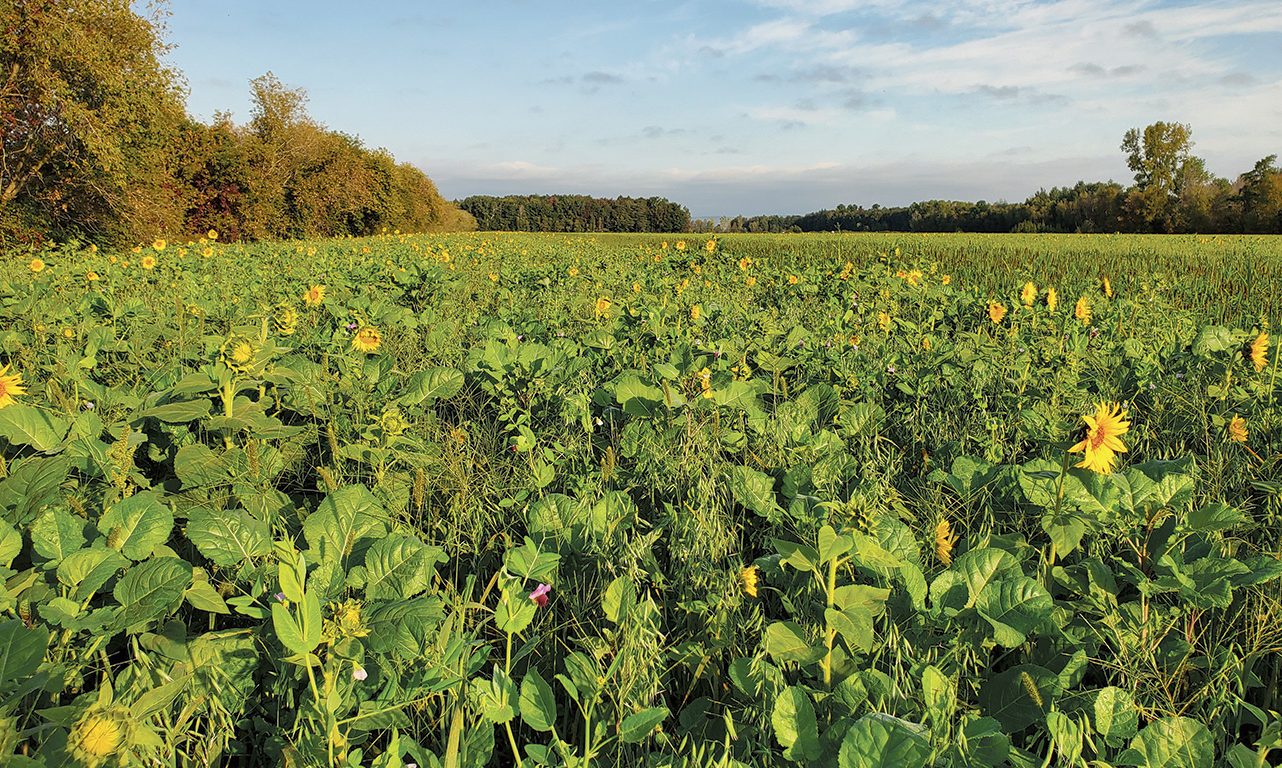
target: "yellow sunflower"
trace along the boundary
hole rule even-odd
[[[1228,426],[1228,434],[1231,441],[1242,443],[1247,442],[1249,435],[1246,420],[1238,415],[1234,415],[1231,420]]]
[[[1035,300],[1038,294],[1036,286],[1031,280],[1025,283],[1021,292],[1021,300],[1024,305],[1031,307]]]
[[[89,270],[86,274],[86,280],[89,282],[97,282],[100,278],[99,274],[93,270]]]
[[[352,345],[353,349],[365,353],[373,353],[377,351],[381,345],[381,335],[377,328],[370,326],[365,326],[356,333],[352,340]]]
[[[992,324],[1000,324],[1007,313],[1007,309],[1003,303],[999,302],[989,302],[987,312]]]
[[[303,295],[303,299],[305,304],[310,307],[314,307],[320,305],[324,300],[327,288],[323,285],[312,285]]]
[[[1049,311],[1054,313],[1058,305],[1058,295],[1055,289],[1048,287],[1046,293],[1046,305]]]
[[[1082,416],[1088,428],[1086,437],[1069,449],[1070,453],[1084,452],[1084,459],[1074,466],[1087,469],[1103,474],[1110,474],[1116,459],[1116,453],[1125,453],[1128,449],[1119,436],[1128,433],[1130,422],[1126,420],[1127,414],[1119,405],[1099,401],[1095,414]]]
[[[75,723],[67,737],[68,752],[86,766],[94,768],[112,763],[123,765],[128,761],[124,752],[130,748],[131,733],[134,729],[134,721],[128,708],[117,704],[107,705],[97,704],[88,708]]]
[[[142,257],[140,264],[141,267],[146,270],[150,270],[154,269],[157,263],[157,259],[149,254]]]
[[[1268,352],[1270,345],[1270,338],[1267,332],[1261,331],[1252,343],[1250,347],[1250,358],[1257,373],[1262,371],[1268,366]]]
[[[1086,296],[1081,296],[1076,303],[1074,309],[1074,317],[1083,325],[1089,325],[1092,318],[1091,307]]]
[[[46,264],[41,258],[33,258],[29,263],[29,268],[31,272],[36,273],[42,272],[46,268]]]
[[[600,297],[595,301],[594,314],[596,318],[608,318],[612,303],[610,299],[606,297]]]
[[[218,240],[218,233],[215,229],[210,229],[207,233],[207,238],[212,241]]]
[[[8,374],[9,365],[0,366],[0,409],[14,403],[17,396],[26,394],[26,390],[22,385],[22,377],[20,373]]]
[[[743,587],[744,593],[753,598],[758,598],[758,588],[759,576],[757,567],[753,564],[742,569],[739,574]]]
[[[942,519],[936,524],[935,531],[936,555],[943,565],[947,567],[952,565],[952,552],[958,540],[958,536],[952,529],[950,523],[947,519]]]
[[[1102,288],[1104,295],[1108,298],[1112,298],[1114,294],[1109,278],[1106,276],[1102,278]]]
[[[152,248],[157,252],[163,252],[167,246],[167,242],[163,239],[157,239],[152,243]]]

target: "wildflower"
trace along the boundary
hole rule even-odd
[[[64,327],[62,330],[62,336],[67,339],[73,339],[75,336],[75,331],[70,327]]]
[[[932,342],[929,336],[922,338],[922,347],[924,351],[930,351],[932,348]]]
[[[910,285],[915,287],[919,286],[921,278],[923,277],[923,271],[916,269],[905,272],[904,278],[908,283]]]
[[[877,321],[878,325],[883,332],[888,332],[890,329],[892,321],[891,317],[886,311],[880,311],[877,316]]]
[[[606,297],[599,297],[595,303],[594,313],[596,318],[608,318],[612,303],[610,299]]]
[[[847,261],[838,276],[838,279],[845,281],[849,279],[853,271],[854,267],[853,263],[851,261]]]
[[[141,267],[146,270],[150,270],[154,269],[157,263],[157,259],[151,254],[144,255],[139,263]]]
[[[952,552],[958,540],[957,534],[952,531],[950,523],[947,519],[940,519],[935,528],[935,549],[938,559],[947,567],[952,565]]]
[[[1250,358],[1254,366],[1256,372],[1261,372],[1268,364],[1268,352],[1270,345],[1270,338],[1267,332],[1261,331],[1252,343],[1250,347]]]
[[[207,246],[202,249],[201,253],[205,258],[209,257],[213,255],[213,251],[212,247]]]
[[[1120,436],[1128,432],[1130,422],[1126,421],[1127,413],[1118,405],[1099,401],[1095,414],[1082,416],[1088,428],[1086,437],[1069,449],[1070,453],[1084,452],[1084,459],[1074,466],[1088,469],[1103,474],[1111,473],[1117,454],[1128,451],[1126,445],[1120,440]]]
[[[1074,310],[1074,317],[1081,322],[1082,325],[1088,325],[1091,321],[1091,308],[1086,296],[1082,295],[1077,301]]]
[[[381,345],[381,334],[377,329],[371,326],[366,326],[355,334],[352,340],[352,347],[357,350],[364,353],[372,353],[377,351]]]
[[[1054,313],[1058,305],[1058,296],[1056,291],[1054,288],[1048,287],[1046,293],[1046,305],[1049,311]]]
[[[1025,283],[1021,292],[1021,300],[1024,305],[1030,307],[1032,306],[1038,294],[1038,290],[1032,280]]]
[[[744,593],[753,598],[758,598],[758,586],[759,576],[757,567],[753,564],[744,568],[740,572],[740,579],[743,585]]]
[[[153,242],[152,247],[157,253],[162,252],[165,250],[167,244],[164,239],[157,239]]]
[[[36,273],[42,272],[46,267],[46,263],[41,259],[37,257],[32,259],[29,263],[29,268],[31,272]]]
[[[285,594],[282,592],[276,592],[273,596],[276,601],[280,603],[284,603],[287,599]]]
[[[800,278],[794,274],[790,274],[787,279],[790,285],[796,285],[800,282]]]
[[[696,378],[700,386],[703,398],[712,398],[711,381],[711,372],[709,368],[705,367],[696,373]]]
[[[499,274],[495,272],[489,272],[488,275],[489,280],[494,283],[497,283],[499,279]]]
[[[1245,419],[1235,414],[1228,425],[1228,434],[1231,441],[1242,443],[1247,442],[1249,435]]]
[[[15,397],[26,394],[26,390],[22,383],[22,375],[18,373],[8,374],[10,365],[0,366],[0,409],[15,403]]]
[[[276,311],[273,317],[273,324],[278,334],[285,336],[289,336],[294,334],[296,330],[297,316],[297,312],[293,307],[286,303],[282,303],[277,305]]]
[[[528,597],[540,607],[545,607],[549,600],[548,595],[552,588],[550,584],[540,583]]]
[[[632,285],[632,291],[637,294],[641,293],[642,287],[639,282],[634,282]]]
[[[325,297],[326,289],[325,285],[312,285],[303,295],[303,300],[306,305],[310,307],[317,306],[322,303]]]
[[[124,752],[129,748],[134,724],[129,708],[118,704],[96,704],[89,707],[76,721],[67,738],[67,748],[71,755],[89,768],[97,768],[112,762],[122,765],[127,761]]]
[[[1000,324],[1007,313],[1007,309],[1003,303],[999,302],[989,302],[988,307],[988,316],[993,324]]]
[[[1102,278],[1102,288],[1104,295],[1108,298],[1113,298],[1113,290],[1109,278],[1106,276]]]

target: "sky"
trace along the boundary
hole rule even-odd
[[[165,38],[174,47],[167,58],[186,76],[189,111],[207,121],[218,109],[245,123],[250,115],[249,80],[268,72],[309,94],[308,111],[315,120],[423,168],[450,200],[476,194],[660,195],[687,206],[695,217],[809,212],[841,203],[896,205],[924,199],[1023,200],[1040,188],[1106,179],[1131,182],[1120,145],[1125,130],[1161,120],[1190,123],[1197,153],[1211,172],[1232,179],[1268,154],[1282,154],[1282,2],[1267,0],[1224,2],[963,0],[944,3],[901,0],[653,0],[610,1],[520,0],[331,2],[324,0],[171,0]]]

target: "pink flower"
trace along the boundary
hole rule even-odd
[[[545,607],[548,601],[548,594],[552,590],[551,585],[544,583],[540,583],[532,593],[530,593],[529,598],[537,603],[539,607]]]

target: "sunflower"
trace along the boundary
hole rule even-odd
[[[877,316],[877,322],[880,329],[884,332],[888,332],[891,328],[892,320],[891,316],[886,311],[880,311]]]
[[[745,285],[750,288],[755,286],[757,283],[757,277],[749,275],[745,280]]]
[[[717,247],[717,242],[714,238],[706,242],[705,247],[705,251],[709,253],[714,253]]]
[[[946,274],[941,277],[941,284],[946,286],[951,284],[951,275]]]
[[[838,279],[845,281],[850,278],[854,270],[854,266],[851,261],[847,261],[838,276]]]
[[[1109,278],[1106,276],[1102,278],[1102,288],[1104,295],[1108,298],[1112,298],[1114,294]]]
[[[675,244],[676,250],[681,251],[685,251],[687,246],[686,242],[683,240],[678,240]]]
[[[711,386],[711,372],[709,368],[705,367],[695,374],[695,375],[701,389],[702,396],[706,398],[713,397]]]
[[[150,270],[154,269],[157,263],[157,259],[153,255],[149,254],[142,257],[140,264],[141,267],[146,270]]]
[[[946,568],[952,565],[952,552],[958,540],[957,534],[953,532],[948,519],[942,519],[936,524],[935,531],[936,555]]]
[[[696,304],[691,307],[689,311],[689,317],[692,322],[696,322],[700,319],[702,311],[701,305]]]
[[[1007,313],[1007,309],[1003,303],[999,302],[989,302],[987,311],[990,319],[993,324],[1000,324]]]
[[[286,303],[277,304],[276,310],[272,319],[275,330],[281,335],[288,336],[295,334],[298,314],[294,307]]]
[[[41,259],[37,257],[32,259],[29,263],[29,268],[31,272],[36,273],[42,272],[46,267],[46,263]]]
[[[750,258],[744,255],[738,262],[738,266],[741,271],[747,271],[752,262]]]
[[[1250,358],[1255,368],[1256,372],[1261,372],[1268,364],[1268,352],[1270,345],[1270,338],[1267,332],[1261,331],[1250,346]]]
[[[218,233],[215,229],[210,229],[207,233],[207,238],[212,241],[216,241],[218,238]]]
[[[370,326],[365,326],[356,333],[352,340],[352,345],[353,349],[365,353],[372,353],[377,351],[381,345],[381,335],[377,328]]]
[[[1082,416],[1088,428],[1086,437],[1069,449],[1070,453],[1084,452],[1084,459],[1074,466],[1088,469],[1103,474],[1110,474],[1118,453],[1124,453],[1128,449],[1119,437],[1129,431],[1129,421],[1126,420],[1127,414],[1119,405],[1099,401],[1095,414]]]
[[[1089,325],[1092,318],[1091,307],[1086,296],[1081,296],[1077,301],[1074,308],[1074,317],[1081,322],[1082,325]]]
[[[1021,292],[1021,301],[1026,306],[1031,307],[1035,300],[1038,294],[1038,290],[1032,280],[1025,283]]]
[[[750,597],[754,598],[758,598],[758,586],[759,576],[757,567],[754,564],[741,569],[739,576],[742,583],[744,592]]]
[[[1045,299],[1048,310],[1053,313],[1056,309],[1058,305],[1058,294],[1054,288],[1048,287],[1046,293]]]
[[[571,266],[567,272],[570,277],[575,277],[579,275],[581,270],[576,266]]]
[[[608,318],[612,303],[610,299],[606,297],[600,297],[595,301],[594,314],[596,318]]]
[[[15,403],[15,397],[26,394],[26,390],[22,384],[22,377],[20,373],[8,374],[9,365],[0,366],[0,409]]]
[[[167,245],[166,241],[163,239],[156,239],[152,245],[153,250],[159,253],[164,251]]]
[[[225,365],[234,371],[246,372],[252,369],[258,350],[253,340],[245,336],[233,335],[224,342],[220,351],[220,358]]]
[[[642,285],[638,282],[634,282],[632,285],[632,291],[637,294],[642,293]]]
[[[86,274],[86,280],[89,282],[97,282],[100,278],[99,274],[93,270],[89,270]]]
[[[1234,415],[1231,420],[1228,426],[1228,434],[1230,439],[1234,442],[1243,443],[1247,442],[1249,435],[1247,427],[1246,420],[1238,415]]]
[[[794,274],[790,274],[787,279],[790,285],[797,285],[800,281],[800,277]]]
[[[76,721],[67,738],[67,748],[71,755],[84,765],[93,768],[113,762],[122,766],[127,762],[126,751],[130,749],[131,736],[136,726],[129,708],[118,704],[96,704],[88,708]]]
[[[326,290],[325,285],[312,285],[303,295],[303,300],[306,305],[310,307],[314,307],[319,305],[324,301]]]

